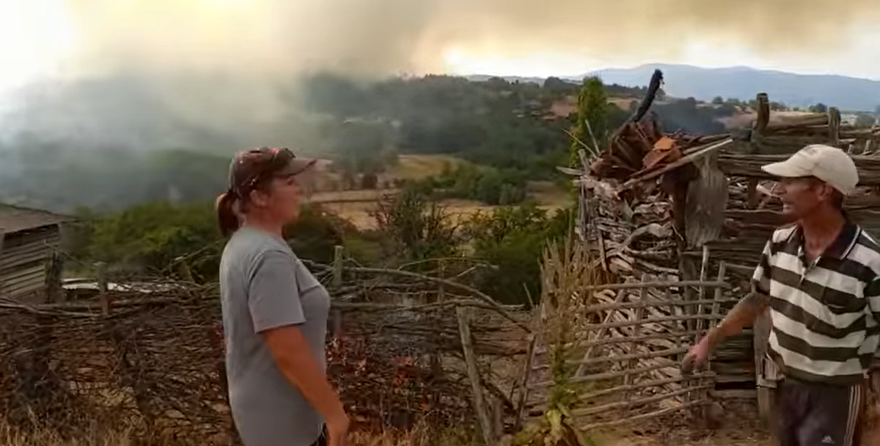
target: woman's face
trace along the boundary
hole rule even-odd
[[[299,217],[301,202],[301,192],[295,176],[291,175],[287,175],[273,179],[272,189],[272,208],[279,219],[286,224],[294,222]]]
[[[251,201],[268,217],[284,224],[288,224],[293,222],[298,218],[301,204],[301,194],[295,176],[291,175],[285,175],[276,177],[271,180],[270,187],[264,192],[255,191]]]

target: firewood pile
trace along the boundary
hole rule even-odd
[[[880,184],[880,162],[872,156],[880,139],[879,129],[858,129],[841,125],[839,112],[832,108],[829,113],[779,119],[770,118],[767,95],[758,95],[759,109],[754,127],[726,134],[703,136],[664,132],[648,112],[652,98],[650,93],[634,116],[611,136],[610,144],[599,156],[582,170],[559,169],[577,177],[581,190],[581,217],[579,233],[602,256],[601,265],[619,282],[636,284],[686,281],[726,283],[726,287],[654,287],[597,290],[590,297],[593,325],[579,372],[609,380],[598,387],[626,389],[623,396],[673,394],[677,397],[662,400],[668,405],[686,404],[690,397],[681,397],[689,384],[682,379],[676,365],[682,354],[747,291],[749,279],[760,254],[772,231],[785,222],[779,199],[772,194],[773,182],[759,167],[782,159],[809,143],[833,144],[853,154],[860,172],[862,194],[848,199],[845,205],[851,217],[871,233],[880,233],[880,200],[871,191]],[[755,381],[751,333],[731,339],[715,354],[711,371],[705,376],[716,385],[747,386]],[[591,412],[596,423],[614,423],[614,416],[599,406]],[[611,390],[593,393],[611,399]],[[657,383],[639,388],[639,383]]]

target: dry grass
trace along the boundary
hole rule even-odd
[[[0,445],[5,446],[179,446],[191,444],[205,444],[158,439],[154,439],[148,442],[135,440],[126,433],[111,430],[93,429],[90,434],[78,438],[64,439],[54,433],[46,431],[28,434],[18,432],[6,425],[0,425]],[[356,432],[349,435],[348,446],[467,446],[476,445],[474,436],[471,432],[446,430],[440,431],[432,431],[425,427],[419,427],[410,431]]]
[[[376,210],[378,201],[385,195],[399,193],[393,189],[386,190],[359,190],[316,193],[310,197],[309,201],[313,203],[319,203],[324,209],[352,222],[357,228],[364,230],[375,229],[377,224],[371,213]],[[551,212],[570,205],[571,197],[550,182],[534,182],[529,184],[528,191],[528,197],[538,203],[538,207]],[[457,224],[468,219],[478,212],[490,212],[497,206],[491,206],[475,201],[459,199],[448,199],[440,202],[446,209],[449,214]]]
[[[50,431],[45,431],[27,434],[17,431],[3,423],[0,427],[0,443],[4,446],[126,446],[133,445],[126,433],[108,431],[94,430],[93,433],[82,438],[64,439]]]

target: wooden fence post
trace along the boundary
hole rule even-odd
[[[753,345],[755,357],[755,369],[757,389],[757,394],[759,415],[762,421],[768,425],[772,425],[773,419],[773,410],[776,384],[775,365],[772,361],[767,361],[767,350],[771,328],[770,313],[766,311],[758,316],[753,326]]]
[[[46,303],[57,303],[63,295],[62,279],[63,267],[63,257],[57,253],[53,253],[47,263],[46,268],[46,276],[45,280],[46,294]]]
[[[3,251],[3,247],[5,236],[5,232],[1,227],[0,229],[0,259],[2,259]],[[4,296],[4,292],[5,284],[1,276],[0,279],[0,296]]]
[[[439,349],[430,353],[429,359],[430,369],[431,369],[433,378],[438,380],[442,378],[443,373],[442,360]],[[428,303],[432,303],[443,302],[445,299],[445,287],[443,283],[438,284],[438,292],[434,299],[429,298]],[[442,258],[439,262],[439,275],[441,279],[446,279],[446,263]]]
[[[103,315],[106,316],[110,314],[110,302],[108,294],[108,286],[106,274],[106,262],[96,262],[94,265],[96,276],[99,293],[99,299],[101,306]]]
[[[467,372],[472,385],[474,409],[477,416],[486,446],[494,446],[494,441],[492,423],[488,413],[475,356],[469,324],[470,310],[462,307],[457,307],[456,310],[463,352],[467,368]]]
[[[836,107],[830,107],[827,112],[828,117],[829,129],[829,135],[830,145],[836,147],[840,147],[840,137],[841,115],[840,110]]]
[[[757,116],[750,138],[751,154],[759,154],[761,151],[761,146],[766,129],[769,124],[770,117],[769,96],[765,93],[759,93],[756,98],[758,103]],[[747,188],[748,206],[749,209],[754,209],[758,206],[759,202],[757,191],[758,180],[755,178],[749,178]]]
[[[334,249],[333,274],[332,279],[332,287],[338,289],[342,287],[344,275],[344,255],[345,251],[343,246],[336,245]],[[332,328],[333,336],[338,339],[342,331],[342,312],[339,308],[332,310]]]
[[[643,306],[634,310],[634,318],[637,322],[643,319],[645,310]],[[644,302],[648,297],[648,293],[646,288],[641,288],[639,291],[639,302]],[[635,339],[640,335],[641,325],[635,325],[632,329],[631,334]],[[638,359],[629,360],[627,367],[627,371],[637,367],[639,363]],[[633,355],[637,353],[636,342],[629,343],[629,354]],[[629,385],[631,376],[628,372],[624,377],[624,385]],[[641,282],[648,282],[648,277],[647,273],[643,273],[641,277]],[[625,399],[629,397],[628,392],[624,392],[623,398]]]
[[[186,257],[180,256],[182,257],[178,257],[174,260],[178,265],[178,271],[181,277],[181,279],[189,283],[195,283],[195,281],[190,268],[186,261]]]

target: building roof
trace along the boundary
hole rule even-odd
[[[4,233],[8,234],[57,224],[74,219],[71,217],[42,210],[32,209],[4,204],[0,204],[0,233]]]

